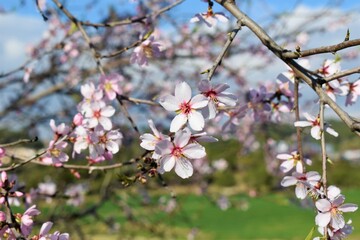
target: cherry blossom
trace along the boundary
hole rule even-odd
[[[308,113],[304,113],[304,115],[307,120],[308,121],[296,121],[294,124],[295,127],[306,127],[311,126],[311,135],[314,139],[319,140],[320,140],[321,136],[320,125],[320,119],[321,118],[317,117],[316,118]],[[333,129],[327,125],[325,123],[324,130],[327,132],[332,135],[336,137],[338,136],[338,133]]]
[[[85,118],[84,120],[84,124],[89,128],[94,128],[100,124],[105,130],[110,130],[112,127],[112,123],[110,119],[110,117],[114,115],[115,111],[115,110],[112,106],[108,105],[107,105],[102,101],[98,102],[95,102],[91,104],[87,108],[83,109]]]
[[[168,111],[174,111],[179,114],[172,120],[170,127],[170,132],[176,132],[184,126],[188,121],[191,128],[196,131],[202,131],[205,123],[203,115],[196,110],[203,108],[207,106],[209,101],[206,97],[201,94],[199,94],[191,98],[192,94],[192,91],[189,85],[185,82],[180,82],[182,83],[177,84],[175,90],[175,96],[168,95],[160,99],[160,104]]]
[[[163,140],[170,140],[170,137],[159,132],[155,126],[154,122],[152,120],[148,120],[148,123],[153,133],[153,134],[146,133],[140,136],[140,140],[141,140],[140,146],[145,149],[150,151],[154,151],[153,153],[152,158],[156,159],[160,158],[160,157],[154,150],[157,143]]]
[[[123,81],[124,81],[124,77],[118,74],[108,74],[110,75],[102,76],[101,75],[99,88],[103,90],[109,100],[113,100],[115,99],[117,94],[121,94],[122,92],[119,83]]]
[[[82,85],[80,91],[81,89],[81,94],[83,95],[85,102],[85,103],[90,104],[88,103],[96,102],[102,100],[103,96],[103,91],[99,90],[97,90],[95,86],[91,81],[90,83]]]
[[[12,204],[17,205],[16,203],[18,202],[17,198],[23,196],[23,193],[19,191],[16,191],[15,186],[16,180],[9,180],[6,172],[4,171],[1,172],[0,184],[0,188],[4,189],[7,193],[7,195],[9,198],[9,203]],[[5,194],[4,196],[1,192],[0,194],[0,204],[6,203],[4,202],[6,201]]]
[[[5,155],[6,157],[6,150],[4,148],[0,147],[0,167],[2,164],[1,160]]]
[[[155,41],[155,37],[151,36],[134,49],[133,53],[131,56],[130,61],[132,64],[136,63],[140,66],[143,67],[148,65],[148,60],[155,57],[159,57],[161,52],[161,45],[160,43]]]
[[[333,229],[340,229],[344,227],[345,223],[344,218],[342,214],[344,212],[352,212],[356,211],[358,207],[357,206],[356,204],[343,204],[345,199],[344,195],[340,195],[335,198],[336,199],[331,200],[327,199],[320,199],[315,203],[316,207],[319,211],[315,219],[316,224],[321,227],[326,227],[329,223]]]
[[[285,176],[281,182],[281,185],[284,187],[293,186],[291,185],[296,185],[295,192],[296,196],[300,199],[305,199],[306,195],[307,197],[308,189],[312,188],[317,185],[321,178],[320,174],[319,173],[314,171],[311,171],[306,173],[294,172],[293,171],[292,176]]]
[[[68,161],[69,157],[67,154],[62,151],[67,147],[68,143],[64,141],[61,141],[57,142],[53,140],[51,142],[50,140],[49,146],[46,153],[41,159],[44,163],[51,164],[57,166],[61,166],[63,163]]]
[[[348,83],[349,87],[348,93],[347,93],[345,105],[347,106],[349,105],[353,105],[357,100],[360,95],[360,79],[353,83]]]
[[[56,126],[55,124],[55,120],[51,119],[50,122],[50,126],[54,133],[57,137],[63,136],[69,133],[70,129],[69,127],[64,124],[66,123],[61,123],[60,125]]]
[[[206,80],[202,80],[199,84],[198,89],[199,87],[199,90],[203,95],[209,99],[208,110],[207,114],[209,119],[213,119],[216,115],[218,110],[217,109],[218,106],[228,106],[233,107],[236,105],[237,97],[231,93],[223,92],[230,87],[226,84],[218,84],[214,86],[211,86],[210,81]]]
[[[121,141],[123,137],[121,133],[117,130],[106,131],[99,126],[95,129],[95,135],[96,133],[98,139],[98,143],[95,146],[98,155],[102,155],[107,151],[112,153],[113,154],[117,153],[119,151],[119,147],[121,143]]]
[[[292,83],[294,83],[295,79],[295,74],[293,70],[288,66],[286,66],[288,69],[288,71],[283,73],[279,74],[277,78],[281,81],[283,82],[290,81]],[[302,66],[302,67],[307,69],[310,68],[310,64],[309,60],[305,59],[300,59],[297,63]]]
[[[196,143],[189,143],[191,137],[191,133],[186,130],[181,130],[176,133],[172,142],[168,140],[163,140],[156,144],[155,150],[157,154],[161,156],[160,160],[160,168],[167,172],[171,171],[171,169],[175,167],[176,174],[182,178],[187,178],[193,175],[193,167],[189,159],[197,159],[205,157],[206,153],[204,147]]]
[[[295,167],[297,172],[302,173],[303,173],[303,167],[304,169],[303,163],[304,161],[307,165],[311,165],[312,163],[313,162],[309,159],[305,158],[304,157],[303,162],[300,158],[300,156],[298,152],[296,151],[291,152],[291,154],[283,153],[284,154],[279,154],[275,157],[281,160],[285,160],[281,163],[280,168],[280,170],[285,173],[290,171]]]
[[[62,233],[62,234],[58,231],[54,232],[53,234],[49,234],[50,229],[52,228],[53,224],[53,223],[49,221],[44,223],[43,224],[40,229],[39,235],[37,235],[35,239],[35,237],[33,237],[34,239],[45,240],[49,239],[52,240],[69,240],[70,238],[70,237],[68,233]]]
[[[193,18],[191,18],[190,22],[194,23],[195,22],[199,22],[199,21],[206,24],[209,28],[210,27],[216,26],[217,22],[217,21],[224,22],[222,23],[228,22],[228,17],[226,17],[224,13],[220,12],[218,12],[214,13],[212,9],[213,8],[208,8],[208,11],[204,13],[200,13],[196,14]]]
[[[336,101],[336,95],[344,96],[348,94],[348,86],[346,85],[340,85],[340,83],[338,80],[334,80],[325,84],[325,90],[329,97],[334,101]]]
[[[318,69],[318,73],[325,77],[331,76],[332,75],[340,71],[341,70],[340,63],[338,60],[325,60],[322,67]]]
[[[36,205],[34,205],[27,209],[21,217],[21,226],[20,224],[21,231],[24,236],[28,236],[31,232],[34,223],[33,221],[33,217],[40,214],[41,213],[37,208],[36,210]]]

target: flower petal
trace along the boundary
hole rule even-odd
[[[175,111],[179,110],[179,106],[180,104],[178,100],[173,96],[171,95],[167,95],[159,100],[160,105],[166,109],[168,111]]]
[[[186,123],[188,119],[187,115],[186,115],[182,113],[181,113],[176,116],[175,117],[172,121],[170,127],[170,132],[176,132],[183,127]]]
[[[176,162],[176,158],[174,156],[168,155],[166,156],[162,159],[161,160],[161,165],[162,169],[163,169],[167,172],[171,171],[171,170],[174,166]]]
[[[186,103],[190,101],[192,93],[192,91],[189,85],[185,82],[180,82],[182,83],[178,83],[175,88],[175,98],[176,98],[178,102],[183,103],[181,102],[186,102]]]
[[[204,118],[201,113],[196,111],[192,111],[188,116],[189,122],[190,127],[194,130],[196,131],[200,131],[203,130],[205,123]]]
[[[193,172],[193,167],[190,161],[185,158],[178,158],[176,162],[175,169],[175,171],[177,175],[184,179],[189,177],[192,176]]]
[[[331,215],[330,212],[327,212],[323,213],[318,213],[315,219],[316,226],[317,225],[321,227],[326,227],[329,223],[331,219]]]
[[[187,158],[194,159],[202,158],[206,156],[206,152],[204,147],[199,144],[193,143],[188,145],[183,148],[183,153]]]

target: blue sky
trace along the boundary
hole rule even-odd
[[[281,12],[291,10],[300,4],[315,8],[323,7],[327,4],[339,6],[341,9],[346,10],[357,8],[358,11],[360,7],[360,1],[354,0],[341,0],[343,1],[335,0],[301,0],[303,1],[295,0],[237,0],[238,4],[250,15],[255,18],[268,12],[274,13],[275,12]],[[80,1],[67,1],[68,5],[72,12],[76,13],[76,15],[82,18],[86,18],[89,20],[98,20],[98,16],[102,13],[107,10],[109,5],[113,5],[120,11],[134,11],[136,6],[134,3],[129,3],[129,0],[102,0],[96,1],[92,0],[84,0]],[[17,14],[24,15],[37,15],[38,13],[35,4],[35,0],[24,1],[24,6],[20,5],[21,0],[7,0],[0,3],[0,8],[10,11],[14,10]],[[181,15],[184,17],[188,17],[193,15],[198,12],[206,11],[207,3],[203,2],[200,0],[184,0],[186,1],[171,12],[177,15]],[[82,6],[87,5],[95,6],[93,10],[84,12]],[[214,9],[217,10],[222,9],[215,3]],[[48,5],[53,4],[51,0],[47,0]]]
[[[5,14],[0,14],[0,56],[0,72],[6,72],[15,68],[23,64],[26,60],[25,49],[28,44],[38,42],[42,37],[43,32],[46,30],[48,24],[43,21],[36,8],[34,0],[25,1],[25,6],[19,7],[20,0],[9,0],[0,2],[0,9],[4,9],[8,12]],[[314,1],[306,0],[302,1],[296,0],[258,0],[254,1],[246,0],[236,0],[241,3],[240,7],[251,17],[260,21],[260,25],[269,20],[268,16],[285,11],[291,11],[300,4],[311,10],[322,8],[329,2],[333,5],[338,2],[342,4],[336,5],[338,10],[347,10],[351,9],[358,13],[360,12],[360,1],[348,0],[340,1],[322,0]],[[118,11],[134,11],[136,4],[129,4],[129,0],[99,0],[100,4],[91,11],[84,11],[83,5],[94,2],[94,0],[84,0],[80,1],[68,1],[70,10],[78,17],[83,20],[98,21],[100,16],[102,16],[106,13],[109,4],[113,4],[117,7]],[[200,0],[186,0],[184,3],[172,10],[175,19],[180,21],[187,22],[195,13],[206,11],[208,5]],[[346,30],[342,29],[327,36],[314,36],[311,47],[338,43],[339,35],[342,40]],[[268,79],[275,79],[278,73],[285,70],[283,63],[276,66],[272,66],[271,71],[267,72],[258,71],[252,74],[252,79],[264,79],[264,75]],[[352,38],[360,38],[359,20],[352,22],[351,33]],[[357,60],[343,66],[345,69],[359,65]],[[314,61],[314,66],[319,66],[324,58],[322,57]],[[352,109],[358,116],[360,113],[358,108],[359,104]],[[214,10],[219,11],[220,7],[215,4]],[[48,4],[53,4],[51,0],[47,0]]]

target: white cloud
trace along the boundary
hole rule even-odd
[[[22,65],[27,59],[26,52],[26,47],[30,44],[34,44],[38,42],[42,37],[42,33],[47,29],[47,24],[42,20],[41,16],[22,16],[15,14],[4,14],[0,16],[0,27],[1,31],[0,38],[0,52],[1,56],[0,61],[0,72],[6,72],[15,68]]]

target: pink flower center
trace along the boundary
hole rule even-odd
[[[323,74],[325,76],[329,74],[329,71],[328,70],[330,66],[328,65],[323,67],[319,70],[319,73]]]
[[[210,98],[215,101],[216,99],[217,93],[213,90],[211,90],[206,92],[203,94],[207,97],[211,97]]]
[[[104,84],[104,89],[107,93],[108,92],[112,91],[112,86],[111,82],[108,82]]]
[[[144,45],[143,47],[143,51],[146,57],[146,58],[150,59],[153,58],[154,54],[154,52],[152,47],[149,43],[149,45]]]
[[[312,126],[320,126],[320,118],[318,117],[313,121],[312,122]]]
[[[174,147],[172,150],[171,154],[176,157],[180,157],[182,154],[182,149],[179,147]]]
[[[100,118],[101,116],[101,112],[99,109],[98,111],[94,111],[93,116],[96,118]]]
[[[191,111],[192,110],[191,106],[189,102],[184,102],[180,105],[180,109],[182,113],[188,115]]]
[[[59,149],[55,148],[54,148],[50,150],[50,154],[54,157],[58,158],[60,155],[61,151]]]
[[[99,137],[99,142],[104,143],[108,142],[107,141],[107,139],[106,135],[102,135],[104,136]]]

